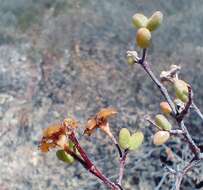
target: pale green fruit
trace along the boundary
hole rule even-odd
[[[139,148],[143,142],[144,138],[144,136],[142,132],[137,132],[131,135],[133,136],[130,137],[129,146],[129,150],[135,150]]]
[[[130,134],[129,130],[127,128],[123,128],[120,130],[119,137],[119,144],[121,147],[121,148],[125,149],[129,148],[129,144],[130,138],[131,137]]]
[[[188,101],[188,92],[189,94],[188,89],[188,84],[182,80],[178,80],[178,79],[174,81],[174,87],[177,98],[179,98],[181,101],[186,102]]]
[[[64,150],[58,150],[56,153],[57,158],[60,160],[69,164],[71,164],[75,161],[73,157],[65,152]]]
[[[151,31],[153,31],[157,29],[161,24],[163,19],[163,15],[160,11],[156,11],[149,19],[146,27]]]
[[[146,28],[140,28],[137,32],[136,36],[136,40],[137,44],[140,48],[148,48],[151,42],[151,35],[150,31]]]
[[[148,18],[142,14],[138,13],[134,15],[133,14],[132,21],[132,22],[135,28],[140,29],[138,28],[146,27],[148,20]]]
[[[171,130],[172,129],[172,125],[170,124],[168,120],[164,115],[160,114],[159,114],[155,116],[155,122],[158,127],[165,130]]]
[[[159,131],[155,133],[153,137],[153,143],[156,145],[161,145],[168,141],[168,140],[170,137],[170,133],[167,131]]]

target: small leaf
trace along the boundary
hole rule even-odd
[[[158,114],[157,116],[156,114],[155,121],[156,125],[162,129],[167,130],[171,130],[172,129],[172,125],[170,124],[168,120],[164,115],[160,114]]]
[[[177,98],[178,98],[184,102],[187,102],[188,100],[188,92],[189,94],[188,89],[188,85],[185,81],[181,80],[175,80],[174,83],[174,87]]]
[[[151,31],[153,31],[157,29],[161,24],[163,19],[163,15],[160,11],[156,11],[149,19],[147,24],[147,28]]]
[[[63,150],[58,150],[56,153],[57,158],[60,160],[69,164],[72,164],[74,162],[74,158],[70,155],[68,154]]]
[[[161,145],[165,143],[169,138],[170,137],[170,133],[167,131],[159,131],[156,133],[155,134],[153,138],[153,143],[156,145]]]
[[[141,145],[144,139],[144,136],[142,132],[137,132],[133,134],[132,135],[130,138],[129,146],[129,150],[134,150],[138,149]]]
[[[121,148],[126,149],[129,147],[130,135],[130,133],[128,129],[127,128],[123,128],[120,130],[119,137],[119,146],[120,144]]]
[[[148,48],[151,42],[151,35],[150,31],[146,28],[140,28],[137,32],[136,37],[136,41],[137,45],[141,48]]]
[[[136,14],[132,17],[132,22],[134,26],[134,27],[138,29],[142,27],[146,27],[148,21],[147,17],[142,14],[138,13]]]

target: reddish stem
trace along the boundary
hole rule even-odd
[[[73,131],[69,136],[69,138],[75,145],[75,146],[79,152],[85,163],[86,164],[85,167],[88,171],[97,177],[108,187],[112,190],[118,190],[119,188],[117,185],[112,182],[104,175],[102,173],[92,162],[89,158],[85,151],[84,150],[79,143]]]

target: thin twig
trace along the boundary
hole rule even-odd
[[[193,140],[190,134],[189,133],[189,132],[186,127],[183,120],[179,123],[179,125],[184,133],[184,136],[187,142],[190,146],[190,147],[196,158],[197,159],[201,158],[200,157],[200,150]]]
[[[164,174],[161,179],[159,183],[155,188],[154,190],[159,190],[164,182],[166,178],[169,173],[164,173]]]
[[[175,189],[175,190],[179,190],[180,188],[181,183],[184,177],[188,172],[189,171],[194,167],[200,163],[201,159],[197,160],[195,160],[191,162],[187,165],[186,165],[182,171],[178,172],[178,175],[176,176]]]
[[[120,164],[119,175],[118,182],[117,183],[121,186],[122,185],[122,181],[124,173],[124,169],[127,156],[128,152],[129,152],[127,148],[124,152],[124,153],[121,159],[120,160]]]
[[[203,122],[203,115],[195,103],[193,101],[192,105],[192,109],[193,107],[195,111],[201,119]]]
[[[116,147],[118,151],[120,159],[121,157],[122,159],[122,151],[115,137],[114,137],[112,134],[111,139]]]
[[[168,131],[168,132],[173,135],[182,135],[184,132],[183,131],[179,129],[169,130],[169,132],[168,130],[160,129],[160,127],[156,125],[157,124],[153,121],[152,120],[152,119],[148,117],[144,118],[151,124],[157,128],[158,130]]]
[[[161,92],[162,94],[165,98],[169,104],[171,108],[173,113],[171,114],[174,116],[178,115],[177,114],[177,111],[173,102],[169,95],[167,90],[162,84],[155,76],[153,72],[151,70],[149,65],[145,60],[144,62],[140,62],[140,64],[147,73],[157,86]]]

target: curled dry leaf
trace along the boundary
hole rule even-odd
[[[71,118],[66,118],[65,120],[64,118],[63,124],[65,127],[73,129],[78,127],[78,122],[75,120]]]
[[[51,149],[57,147],[65,148],[64,147],[64,146],[67,142],[67,136],[71,131],[73,129],[77,127],[77,122],[73,119],[66,119],[61,123],[51,125],[43,131],[43,136],[41,141],[39,147],[42,152],[47,152]]]
[[[99,119],[104,119],[105,120],[109,118],[110,117],[114,116],[118,113],[116,109],[112,108],[104,108],[102,109],[98,112],[96,116],[98,120]]]
[[[96,128],[100,128],[102,130],[110,136],[111,136],[111,134],[108,121],[109,118],[116,115],[117,113],[117,111],[113,108],[106,108],[102,109],[93,117],[88,120],[86,125],[85,128],[84,134],[87,134],[89,136],[93,133]]]

